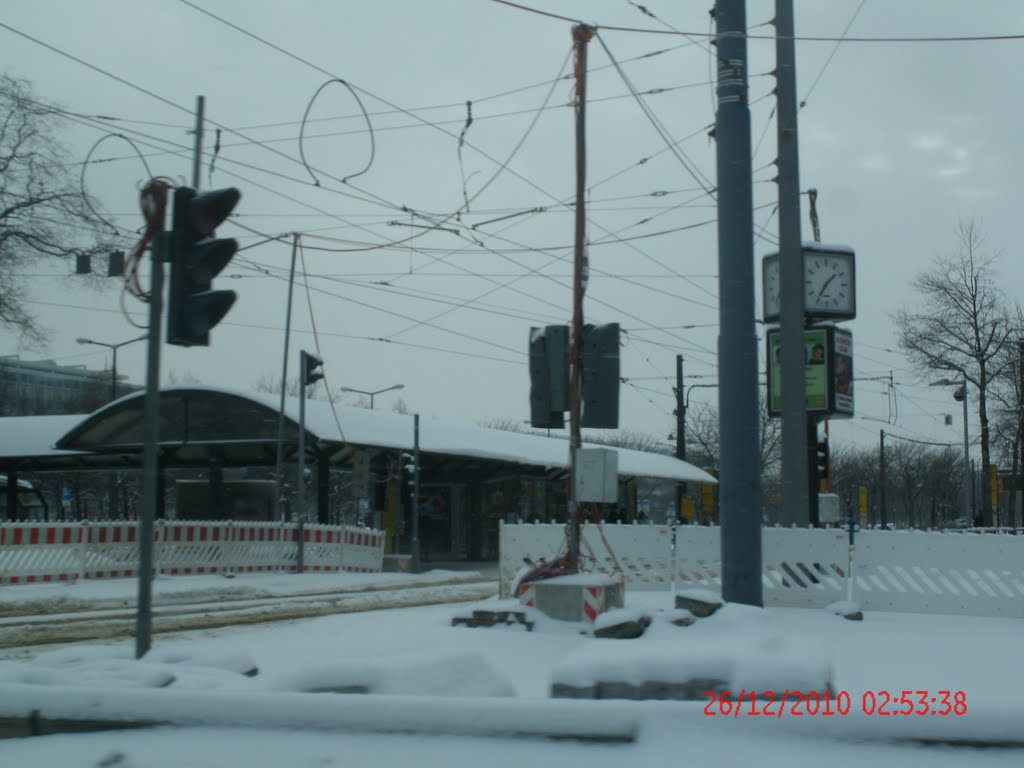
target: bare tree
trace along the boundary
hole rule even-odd
[[[41,343],[47,335],[44,328],[26,306],[27,283],[22,276],[28,264],[41,259],[68,259],[79,254],[94,254],[112,250],[112,243],[95,242],[100,220],[93,213],[94,207],[79,186],[78,179],[70,173],[65,150],[56,137],[60,118],[54,107],[35,101],[28,83],[0,73],[0,324],[17,331],[30,343]]]
[[[718,467],[720,442],[719,431],[719,418],[717,408],[707,403],[702,403],[688,409],[686,427],[688,462],[702,466]],[[762,391],[759,401],[759,459],[761,476],[771,475],[777,472],[780,464],[781,432],[781,420],[770,416]]]
[[[899,309],[895,318],[901,346],[908,352],[911,362],[925,374],[949,374],[966,379],[977,392],[983,469],[990,464],[990,442],[988,400],[993,381],[1001,374],[1006,358],[1004,353],[1013,332],[1005,297],[995,281],[993,266],[998,254],[982,252],[983,237],[975,222],[961,222],[958,227],[959,249],[955,254],[937,257],[932,270],[919,274],[913,285],[923,301],[917,310]],[[992,523],[988,473],[982,471],[984,520],[987,525]]]

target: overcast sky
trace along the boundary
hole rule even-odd
[[[202,188],[237,186],[243,192],[236,219],[219,230],[245,247],[214,285],[237,290],[239,302],[213,334],[209,349],[164,347],[163,374],[243,387],[280,374],[292,232],[303,233],[293,313],[292,372],[300,349],[315,350],[314,320],[330,386],[377,390],[402,382],[405,389],[376,397],[377,408],[390,408],[398,395],[427,418],[528,420],[527,329],[569,320],[575,172],[571,81],[571,24],[485,0],[198,1],[234,28],[179,0],[40,0],[5,4],[0,21],[39,42],[0,28],[5,71],[31,81],[37,97],[86,117],[67,122],[63,134],[76,164],[107,131],[133,137],[153,174],[191,182],[192,111],[199,93],[207,98]],[[797,42],[801,186],[818,188],[822,241],[852,246],[857,254],[859,317],[853,322],[857,418],[831,426],[834,442],[877,443],[878,431],[961,444],[960,407],[944,389],[929,389],[897,349],[891,313],[917,301],[910,283],[938,254],[955,251],[958,219],[980,223],[1010,300],[1019,301],[1020,133],[1024,109],[1014,79],[1024,65],[1024,42],[901,43],[801,41]],[[645,1],[650,17],[627,0],[536,0],[525,4],[599,25],[700,33],[696,36],[605,31],[589,45],[588,176],[592,274],[585,309],[587,322],[620,322],[624,330],[622,428],[664,436],[673,430],[675,354],[685,356],[686,386],[715,384],[718,307],[714,172],[712,69],[707,42],[710,3]],[[798,36],[857,37],[992,35],[1024,33],[1024,5],[1016,0],[808,0],[795,3]],[[23,349],[12,333],[0,332],[0,353],[104,368],[110,353],[74,343],[79,335],[114,343],[139,334],[120,313],[118,281],[99,292],[50,265],[31,278],[34,308],[53,335],[46,350]],[[752,121],[758,264],[776,236],[774,166],[772,1],[747,3],[750,40]],[[148,171],[127,142],[106,139],[85,173],[87,186],[117,226],[133,231],[143,224],[136,197]],[[328,73],[354,85],[369,118],[344,86],[327,86],[309,110],[302,166],[298,139],[302,117]],[[144,343],[121,349],[118,369],[144,382]],[[674,154],[629,90],[635,89],[680,150]],[[718,402],[713,386],[697,386],[689,405]],[[441,231],[425,232],[426,216],[448,217],[463,208]],[[470,100],[473,119],[458,150]],[[224,128],[211,171],[217,126]],[[145,308],[127,300],[138,321]]]

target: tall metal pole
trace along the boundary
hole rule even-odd
[[[686,411],[684,398],[683,373],[683,358],[682,354],[676,354],[676,439],[675,456],[682,461],[686,461],[685,424]],[[682,501],[687,491],[687,486],[685,482],[677,483],[675,518],[678,520],[682,509]]]
[[[305,496],[305,395],[306,387],[303,378],[308,368],[305,360],[306,352],[300,350],[300,374],[298,456],[297,505],[298,530],[297,528],[298,542],[297,573],[304,573],[304,548]]]
[[[413,573],[418,573],[421,565],[420,560],[421,558],[419,532],[420,475],[419,426],[419,414],[414,414],[414,447],[413,460],[414,464],[413,485],[413,494],[411,514],[412,518],[411,522],[412,528],[411,550],[412,560],[411,567]]]
[[[776,41],[779,251],[780,294],[782,455],[782,507],[779,521],[785,525],[806,525],[811,522],[811,478],[807,440],[811,426],[806,413],[804,329],[804,278],[801,235],[797,115],[793,6],[792,0],[776,0]]]
[[[162,309],[162,295],[164,278],[163,263],[167,257],[167,236],[161,223],[160,230],[154,238],[152,248],[149,328],[146,389],[144,405],[143,460],[143,504],[138,533],[139,551],[138,592],[136,626],[136,658],[142,658],[151,647],[152,605],[153,535],[158,499],[160,469],[158,452],[159,434],[159,375]]]
[[[284,348],[282,367],[277,444],[276,469],[276,509],[275,516],[278,521],[284,521],[283,475],[284,465],[283,443],[285,414],[285,398],[286,394],[291,315],[295,268],[299,234],[293,232],[293,242],[289,275],[286,314]]]
[[[888,526],[886,505],[887,506],[886,494],[887,478],[886,472],[885,443],[884,445],[885,434],[884,430],[880,430],[879,477],[879,497],[880,525],[882,530],[887,530]]]
[[[192,186],[197,192],[200,187],[200,176],[201,158],[203,138],[203,125],[204,119],[205,97],[201,95],[197,97],[196,114],[193,166],[192,181]]]
[[[762,606],[761,508],[759,466],[758,371],[754,311],[753,239],[751,143],[748,84],[745,0],[717,0],[715,7],[717,63],[717,109],[716,113],[720,331],[718,352],[719,366],[720,461],[719,486],[721,532],[722,596],[727,601]]]
[[[574,42],[576,95],[575,103],[576,129],[576,194],[573,284],[573,310],[570,349],[569,383],[570,447],[570,462],[567,557],[574,567],[578,566],[579,550],[579,519],[576,483],[578,452],[582,444],[581,431],[581,404],[583,309],[586,220],[585,196],[586,192],[586,155],[585,132],[587,45],[595,32],[593,27],[581,24],[573,27],[572,33]]]
[[[117,398],[116,392],[117,372],[117,355],[118,345],[114,345],[112,348],[112,370],[111,393],[111,402]]]
[[[972,498],[972,476],[969,452],[968,421],[968,412],[967,383],[965,376],[962,383],[963,407],[963,434],[964,456],[964,500],[963,507],[966,524],[969,526],[973,525]]]

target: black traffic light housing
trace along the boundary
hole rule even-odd
[[[182,346],[209,346],[209,330],[220,322],[235,302],[236,294],[230,290],[211,290],[212,279],[221,272],[237,251],[238,245],[234,239],[216,239],[213,232],[230,214],[240,199],[239,189],[228,188],[197,194],[194,189],[183,187],[177,189],[174,196],[170,262],[171,268],[167,332],[167,343]]]
[[[965,395],[964,386],[959,386],[953,393],[953,398],[958,402],[963,402]]]
[[[324,374],[322,370],[316,370],[323,365],[323,360],[318,356],[303,350],[300,353],[300,375],[303,386],[309,386],[324,378]]]
[[[564,411],[568,409],[568,360],[569,346],[568,327],[564,325],[552,325],[541,328],[531,328],[529,346],[531,427],[540,428],[553,428],[560,429],[565,426]]]
[[[817,441],[815,455],[815,467],[818,479],[823,480],[828,477],[830,457],[829,454],[829,446],[827,438]]]
[[[581,426],[588,428],[618,429],[619,424],[620,356],[620,327],[617,322],[601,325],[585,325],[582,342],[582,368],[581,387],[582,403]]]

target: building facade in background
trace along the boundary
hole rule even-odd
[[[0,356],[0,416],[19,416],[88,413],[111,401],[115,388],[111,371],[88,370],[84,365],[61,365],[51,360],[29,361],[12,356]],[[127,383],[127,376],[118,375],[115,394],[119,397],[140,388]]]

